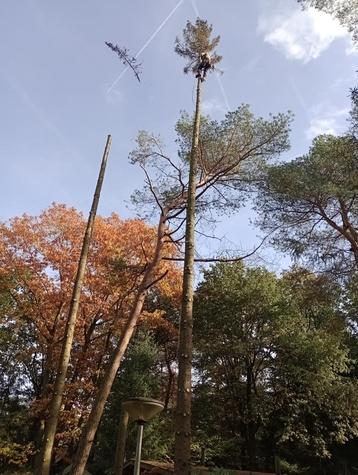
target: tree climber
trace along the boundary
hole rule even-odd
[[[196,77],[201,79],[201,81],[204,81],[208,70],[213,68],[213,64],[212,66],[211,61],[210,55],[206,52],[200,55],[200,60],[197,67],[197,72]]]

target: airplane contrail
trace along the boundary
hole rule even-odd
[[[199,13],[196,2],[194,1],[196,0],[191,0],[191,1],[194,11],[198,18],[200,16]]]
[[[183,2],[185,0],[180,0],[177,4],[171,11],[168,15],[160,24],[157,28],[144,44],[136,54],[136,55],[133,57],[138,58],[141,54],[149,45],[171,17],[180,6]],[[110,93],[129,68],[128,65],[119,75],[114,81],[107,91],[107,94]]]
[[[220,89],[225,105],[228,111],[230,110],[230,107],[227,95],[224,88],[223,83],[221,79],[220,75],[216,70],[216,76]],[[196,0],[191,0],[191,3],[195,13],[198,18],[200,16],[198,8],[196,2]]]
[[[296,82],[293,77],[292,75],[288,75],[290,84],[293,91],[299,103],[307,118],[310,119],[309,109],[303,97],[303,96],[297,86]]]
[[[216,70],[216,77],[219,84],[220,89],[228,112],[231,110],[230,106],[226,92],[224,88],[222,80],[219,73]]]

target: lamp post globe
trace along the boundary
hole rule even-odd
[[[164,409],[164,403],[158,400],[152,399],[150,398],[138,397],[136,398],[130,398],[123,402],[122,405],[132,419],[137,422],[138,426],[136,453],[134,471],[134,475],[140,475],[140,467],[143,432],[144,424],[149,421]]]
[[[134,398],[130,398],[123,402],[122,405],[134,421],[144,423],[149,421],[164,409],[164,403],[158,400],[149,398],[139,397]]]

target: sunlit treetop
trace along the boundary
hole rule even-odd
[[[175,43],[175,52],[185,59],[187,62],[184,68],[186,74],[190,72],[197,74],[200,63],[204,54],[210,56],[210,63],[211,69],[214,69],[216,64],[218,64],[221,60],[223,58],[214,51],[220,41],[220,36],[211,37],[213,28],[207,21],[199,18],[198,17],[194,25],[188,20],[183,32],[183,39],[176,38]]]

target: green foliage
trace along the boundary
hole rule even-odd
[[[201,123],[199,165],[199,172],[206,172],[213,175],[217,169],[221,170],[222,179],[229,177],[235,180],[236,174],[245,172],[245,166],[241,162],[250,156],[250,161],[244,163],[253,171],[258,166],[270,159],[274,158],[289,148],[289,127],[292,117],[291,113],[270,116],[269,120],[259,117],[255,117],[247,104],[243,104],[234,111],[228,112],[222,121],[211,120],[208,116],[202,118]],[[187,162],[190,155],[193,120],[186,112],[182,114],[176,125],[178,152],[181,159]],[[248,175],[248,169],[245,174]]]
[[[339,288],[325,276],[317,276],[304,269],[294,268],[279,279],[273,274],[262,268],[246,268],[241,264],[219,264],[206,272],[197,292],[195,321],[197,382],[193,410],[195,424],[194,433],[198,447],[207,448],[207,458],[220,466],[233,467],[248,466],[253,452],[256,467],[264,468],[265,460],[272,460],[274,454],[280,454],[291,467],[289,473],[306,473],[305,468],[319,457],[329,459],[335,446],[344,444],[358,433],[358,413],[357,382],[349,377],[350,358],[345,321],[337,305],[339,298]]]
[[[29,412],[29,403],[34,393],[32,382],[36,380],[36,368],[38,363],[32,355],[31,349],[33,345],[33,330],[29,324],[25,322],[19,325],[7,317],[13,307],[13,302],[9,292],[0,293],[0,467],[2,474],[8,467],[23,467],[27,464],[33,453],[33,447],[30,430],[31,424],[31,416]],[[0,287],[2,289],[2,281]]]
[[[197,19],[194,25],[188,20],[186,26],[183,32],[183,39],[176,38],[175,45],[175,52],[187,61],[184,71],[186,73],[192,72],[196,74],[201,55],[205,53],[209,53],[211,58],[211,64],[214,66],[221,61],[222,57],[220,56],[214,51],[220,41],[220,35],[211,39],[211,36],[213,28],[207,21],[197,18]]]
[[[199,284],[195,301],[195,355],[192,452],[194,462],[200,464],[202,460],[227,470],[212,469],[218,473],[230,473],[230,469],[246,468],[249,463],[248,446],[254,441],[256,467],[272,472],[274,455],[281,455],[283,474],[318,475],[324,470],[330,475],[341,473],[346,462],[348,469],[357,465],[356,445],[358,438],[357,366],[358,356],[357,330],[358,288],[357,279],[352,279],[342,295],[341,288],[325,274],[316,275],[306,269],[296,267],[279,277],[263,268],[247,268],[241,263],[216,265],[205,272],[203,281]],[[13,473],[22,468],[31,453],[32,423],[28,403],[34,393],[29,378],[39,370],[31,371],[32,358],[26,359],[26,354],[33,355],[33,331],[25,318],[22,325],[12,326],[11,321],[4,319],[0,332],[0,412],[0,471]],[[97,438],[89,470],[94,474],[111,473],[113,462],[121,402],[130,396],[145,396],[163,399],[165,379],[162,372],[164,344],[168,344],[168,336],[159,329],[152,333],[141,329],[131,345],[115,384]],[[173,456],[172,412],[168,411],[145,426],[143,456],[149,459],[167,459]],[[161,300],[155,292],[150,294],[146,310],[164,309],[176,325],[179,316],[171,303]],[[130,423],[126,457],[134,456],[136,427]],[[11,307],[11,301],[5,297],[1,302],[4,316]],[[171,362],[175,351],[174,344],[170,342]]]
[[[151,334],[141,329],[130,346],[122,366],[113,386],[106,408],[97,437],[96,445],[94,449],[94,459],[90,467],[91,473],[100,474],[106,470],[110,471],[113,466],[117,431],[121,409],[121,403],[131,397],[143,397],[160,398],[160,379],[157,375],[156,368],[158,357],[158,350]],[[161,459],[168,451],[168,445],[171,441],[169,437],[166,441],[165,434],[169,432],[168,419],[161,415],[145,426],[143,442],[143,457]],[[128,430],[128,437],[126,446],[127,458],[132,458],[135,453],[135,446],[137,425],[130,422]]]
[[[290,463],[285,460],[281,460],[281,467],[282,473],[286,475],[302,475],[306,474],[308,475],[309,471],[308,471],[307,467],[301,467],[297,464],[293,463]]]
[[[353,87],[350,92],[351,100],[352,105],[350,113],[351,131],[352,134],[356,141],[357,139],[358,141],[358,87]]]
[[[31,419],[27,405],[22,403],[20,399],[13,396],[8,397],[5,394],[0,403],[0,464],[1,474],[6,468],[13,467],[25,467],[33,455],[34,449],[31,439],[30,429],[31,425]]]
[[[275,158],[289,148],[289,130],[292,117],[291,113],[274,115],[267,119],[254,116],[247,105],[242,105],[236,110],[227,114],[222,121],[212,120],[208,117],[202,117],[198,160],[196,213],[215,212],[227,213],[241,206],[244,196],[243,192],[251,182],[256,180],[266,162]],[[137,147],[130,155],[131,162],[141,167],[146,174],[146,183],[142,190],[136,192],[132,198],[135,204],[140,207],[141,215],[146,207],[151,211],[159,206],[177,210],[178,214],[172,213],[178,220],[185,209],[192,135],[193,118],[184,112],[176,124],[178,157],[170,159],[160,138],[141,130],[137,138]]]
[[[336,137],[329,135],[316,137],[308,154],[286,163],[268,166],[265,178],[259,188],[256,208],[259,215],[258,222],[263,230],[276,233],[272,242],[284,251],[289,251],[295,257],[306,257],[309,262],[332,271],[343,276],[358,264],[358,235],[355,230],[358,226],[358,204],[356,191],[358,183],[357,166],[357,147],[354,139],[350,136]]]

